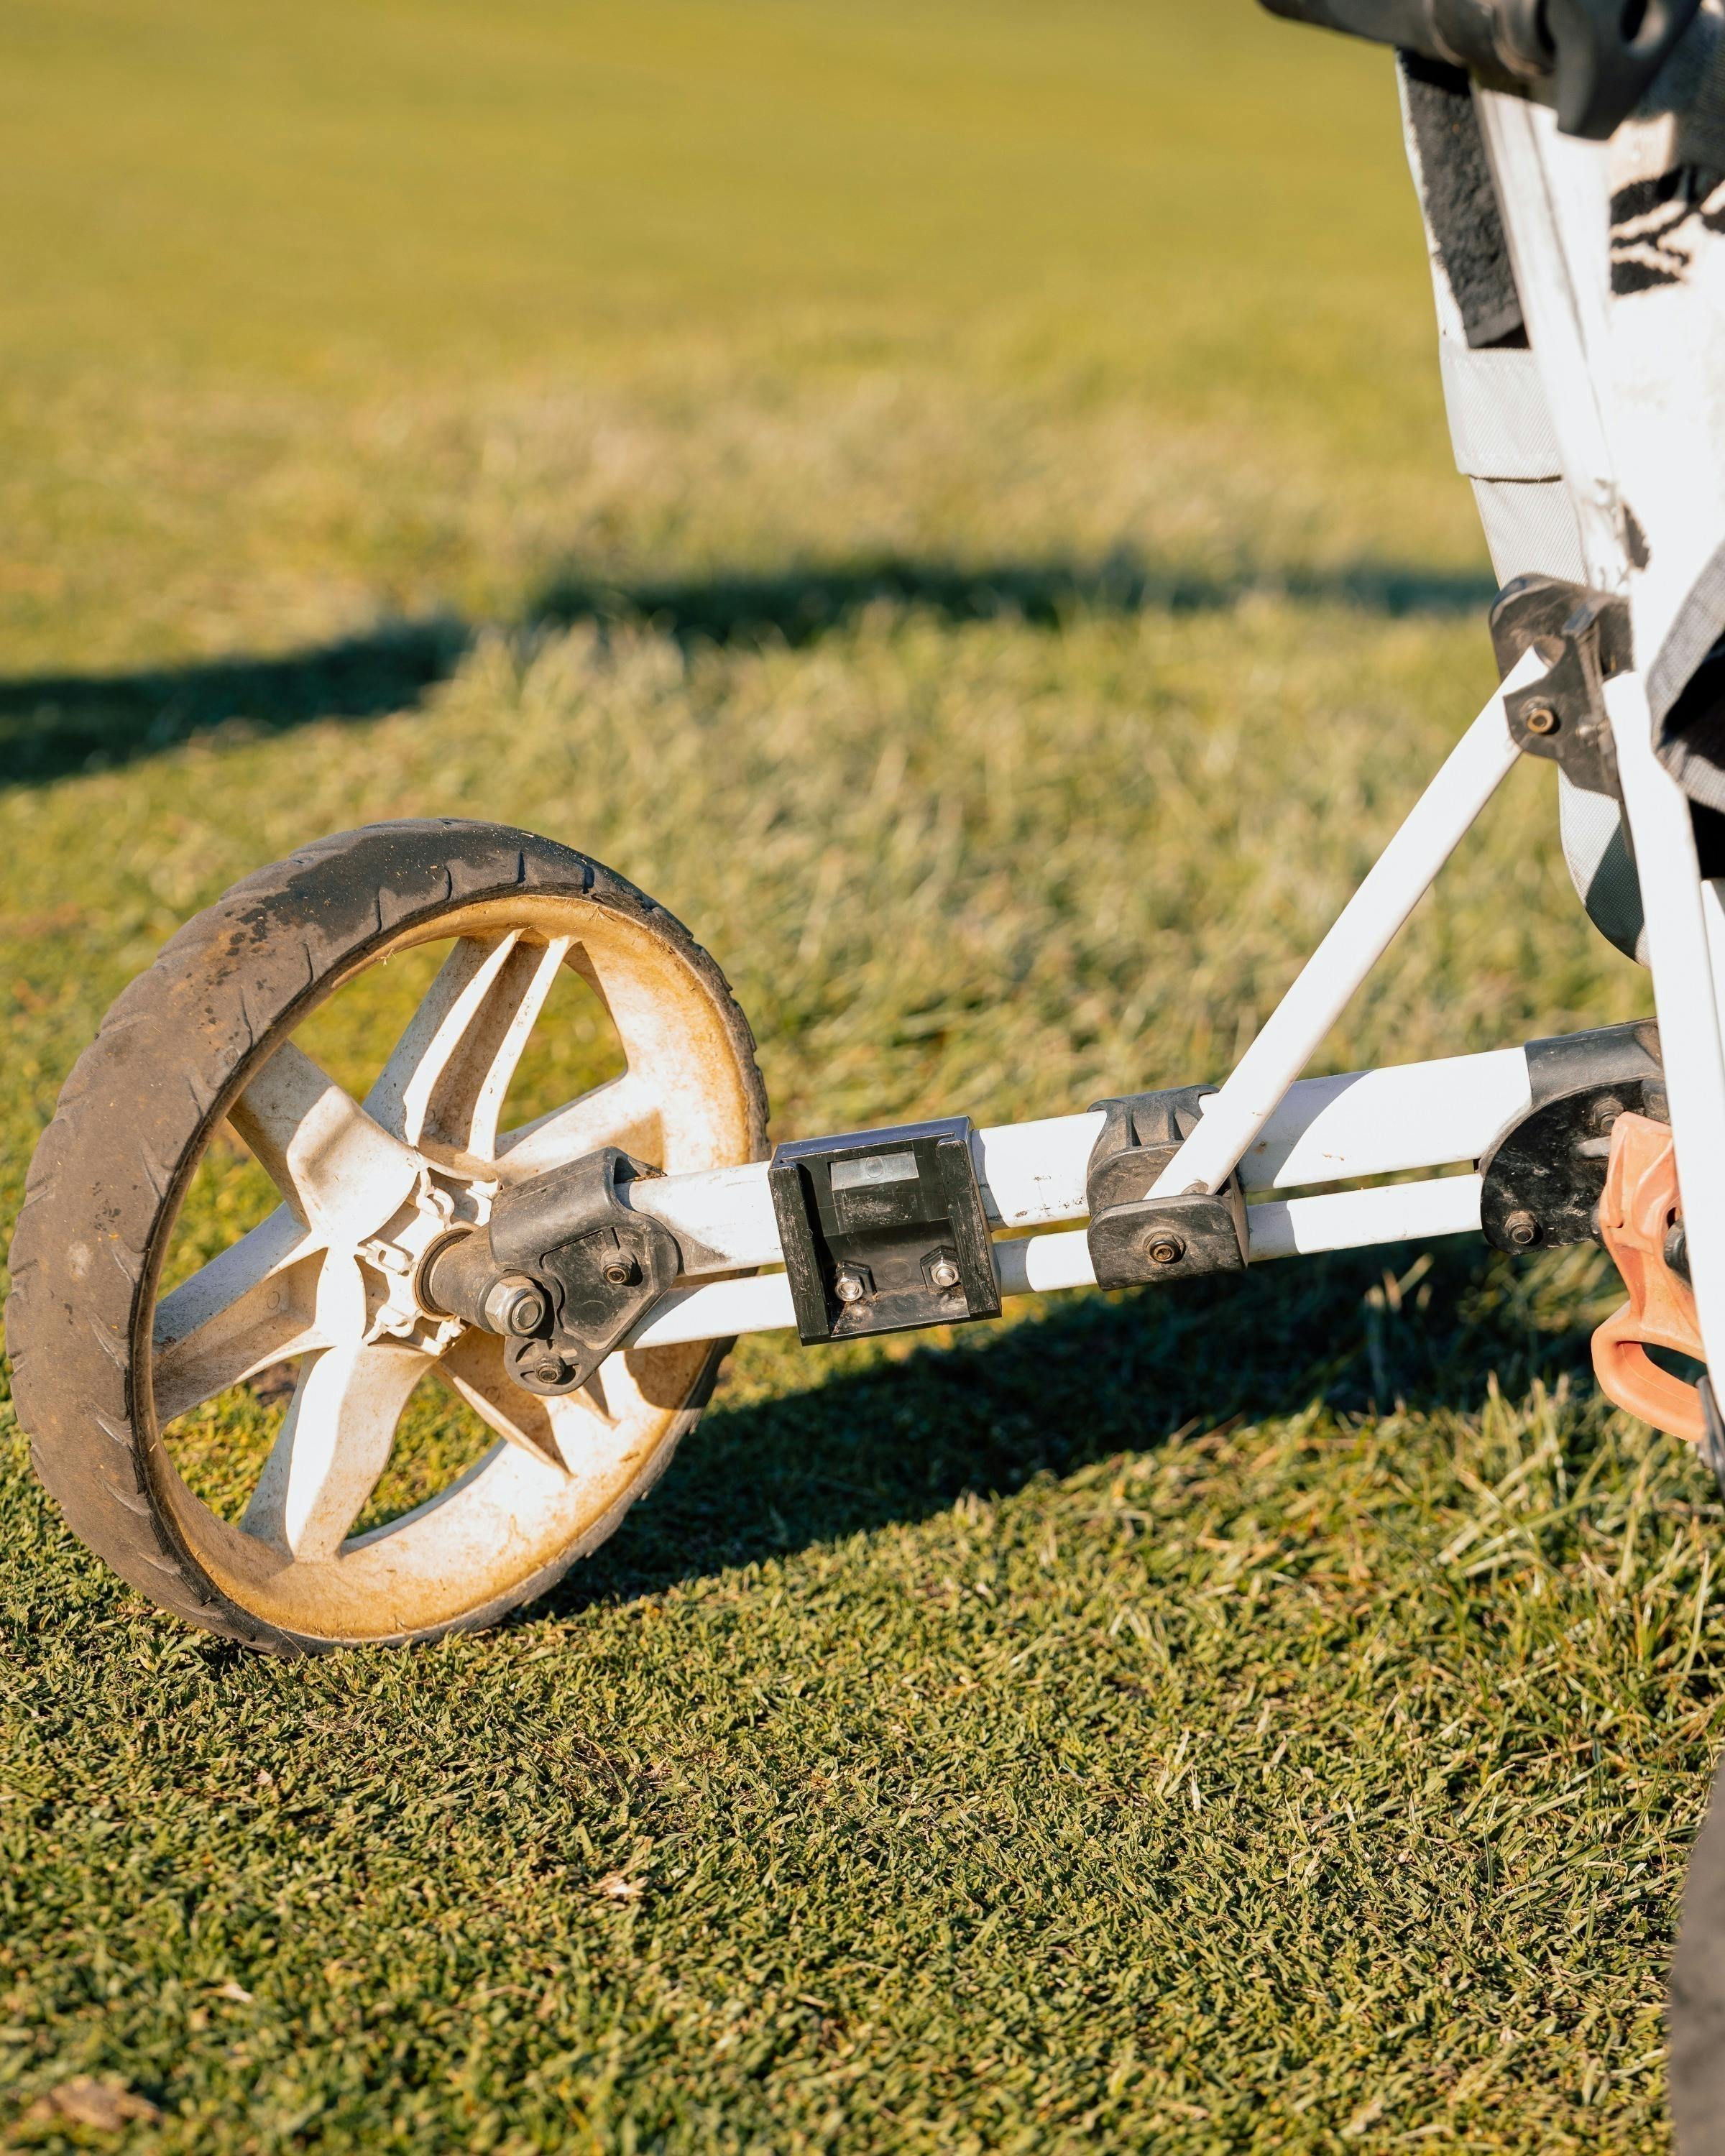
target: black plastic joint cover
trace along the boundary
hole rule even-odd
[[[1249,1248],[1244,1193],[1236,1173],[1219,1194],[1187,1193],[1153,1199],[1147,1194],[1162,1171],[1199,1122],[1202,1101],[1216,1089],[1202,1085],[1094,1102],[1104,1113],[1104,1125],[1092,1151],[1086,1177],[1086,1200],[1091,1219],[1086,1240],[1099,1286],[1117,1288],[1245,1270]]]
[[[1635,1112],[1660,1122],[1669,1121],[1656,1025],[1645,1021],[1528,1043],[1525,1049],[1532,1096],[1529,1111],[1481,1158],[1481,1226],[1487,1241],[1500,1250],[1517,1254],[1594,1239],[1598,1234],[1598,1210],[1609,1165],[1612,1129],[1620,1114]]]
[[[806,1345],[998,1316],[1002,1304],[988,1219],[972,1153],[970,1118],[957,1116],[892,1128],[782,1144],[774,1151],[768,1177],[802,1341]]]
[[[675,1281],[681,1268],[680,1248],[665,1224],[624,1204],[619,1186],[658,1172],[609,1147],[554,1168],[499,1195],[488,1226],[492,1255],[501,1271],[526,1275],[546,1287],[553,1307],[547,1334],[511,1342],[505,1356],[512,1378],[529,1390],[545,1394],[567,1393],[583,1383]]]
[[[1269,13],[1414,52],[1426,59],[1467,69],[1489,88],[1535,88],[1555,106],[1561,131],[1591,139],[1605,139],[1630,115],[1697,13],[1697,0],[1261,0]]]
[[[1547,669],[1543,679],[1506,696],[1504,710],[1511,736],[1522,752],[1555,761],[1572,783],[1585,791],[1620,798],[1614,745],[1604,697],[1604,683],[1633,664],[1630,615],[1624,599],[1543,574],[1516,578],[1500,592],[1491,609],[1491,629],[1500,674],[1506,678],[1529,650],[1538,652]]]

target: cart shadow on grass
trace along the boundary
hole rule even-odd
[[[893,555],[835,565],[795,565],[777,573],[617,586],[570,576],[550,582],[516,626],[529,630],[578,624],[644,624],[688,644],[812,643],[880,602],[923,609],[952,624],[1003,617],[1052,630],[1076,614],[1225,612],[1250,592],[1271,592],[1296,601],[1346,604],[1384,616],[1481,614],[1494,593],[1486,577],[1372,558],[1316,572],[1267,566],[1214,577],[1122,553],[1091,562],[1061,559],[974,567]],[[112,674],[44,674],[0,680],[0,783],[42,784],[86,769],[116,767],[216,732],[267,736],[316,721],[362,721],[416,708],[459,668],[477,632],[473,625],[443,614],[426,620],[386,622],[371,633],[273,657],[241,656]]]
[[[814,1350],[808,1389],[770,1401],[711,1409],[647,1504],[631,1513],[614,1538],[512,1622],[570,1615],[594,1603],[652,1595],[684,1581],[934,1515],[969,1492],[992,1498],[1115,1455],[1146,1452],[1183,1427],[1297,1414],[1316,1403],[1339,1416],[1420,1410],[1476,1411],[1492,1375],[1510,1399],[1567,1374],[1589,1391],[1587,1296],[1540,1297],[1540,1268],[1519,1267],[1476,1245],[1455,1242],[1433,1250],[1423,1310],[1410,1296],[1399,1312],[1382,1289],[1416,1263],[1417,1246],[1332,1255],[1232,1278],[1052,1304],[1037,1321],[960,1332],[947,1345],[822,1380]]]

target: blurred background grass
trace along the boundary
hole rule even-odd
[[[784,0],[300,5],[5,1],[0,94],[10,196],[0,321],[0,1204],[8,1221],[59,1082],[113,993],[234,877],[326,830],[399,813],[497,816],[593,850],[677,911],[724,963],[759,1034],[778,1136],[937,1109],[1000,1121],[1224,1069],[1490,682],[1487,569],[1443,429],[1422,254],[1384,57],[1226,5]],[[72,1546],[11,1441],[0,1503],[0,2076],[23,2145],[77,2142],[44,2094],[80,2072],[126,2082],[160,2112],[139,2148],[1654,2148],[1663,2138],[1658,2004],[1683,1852],[1717,1743],[1716,1491],[1682,1451],[1603,1411],[1586,1379],[1585,1334],[1611,1291],[1591,1253],[1515,1268],[1461,1246],[1266,1270],[1234,1291],[1069,1301],[951,1343],[818,1358],[752,1342],[661,1494],[551,1603],[491,1638],[290,1669],[240,1659],[156,1617]],[[1568,892],[1545,773],[1522,771],[1323,1053],[1331,1068],[1492,1045],[1643,1012],[1645,981],[1594,937]],[[256,1437],[241,1411],[198,1434],[208,1458]]]

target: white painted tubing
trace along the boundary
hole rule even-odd
[[[746,1277],[671,1289],[628,1338],[629,1347],[661,1346],[793,1327],[796,1321],[788,1275],[780,1271]]]
[[[1425,1182],[1270,1202],[1248,1209],[1251,1261],[1480,1231],[1482,1178],[1472,1173]]]
[[[1532,1106],[1526,1058],[1519,1048],[1301,1081],[1289,1089],[1242,1165],[1248,1189],[1288,1188],[1476,1160]],[[684,1250],[685,1277],[780,1261],[782,1255],[763,1163],[625,1185],[627,1200],[671,1227]],[[983,1131],[975,1143],[989,1219],[1004,1227],[1038,1227],[1086,1217],[1085,1171],[1103,1118],[1095,1112]]]
[[[1239,1164],[1248,1191],[1296,1188],[1479,1159],[1509,1127],[1530,1111],[1532,1099],[1526,1053],[1518,1047],[1467,1056],[1299,1081],[1291,1087]]]
[[[1249,1209],[1249,1232],[1252,1260],[1478,1231],[1482,1180],[1476,1174],[1422,1183],[1274,1201]],[[788,1277],[778,1272],[675,1289],[664,1297],[627,1342],[631,1347],[663,1346],[794,1327],[795,1319]],[[993,1248],[1004,1296],[1055,1291],[1095,1283],[1085,1233],[1070,1231],[997,1243]]]
[[[1725,1060],[1714,988],[1716,954],[1707,918],[1714,901],[1700,877],[1689,802],[1653,752],[1651,718],[1642,681],[1632,674],[1605,684],[1605,696],[1642,896],[1661,1051],[1699,1324],[1712,1370],[1725,1374]]]
[[[1208,1108],[1197,1128],[1158,1178],[1152,1194],[1218,1189],[1254,1143],[1340,1014],[1518,757],[1504,713],[1504,693],[1543,677],[1545,665],[1530,651],[1468,727]]]

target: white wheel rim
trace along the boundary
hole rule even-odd
[[[239,1526],[225,1522],[190,1491],[157,1436],[152,1450],[165,1501],[188,1546],[221,1591],[264,1620],[303,1636],[359,1640],[432,1630],[485,1614],[597,1545],[664,1466],[707,1358],[704,1344],[614,1355],[582,1394],[542,1400],[508,1382],[496,1337],[413,1311],[405,1276],[442,1218],[484,1212],[494,1189],[603,1145],[616,1145],[673,1173],[734,1164],[751,1156],[751,1093],[723,1009],[682,955],[634,919],[580,900],[523,896],[455,910],[382,947],[325,985],[321,1001],[372,965],[413,945],[453,941],[450,953],[362,1104],[286,1039],[249,1079],[228,1115],[284,1198],[278,1210],[167,1296],[156,1307],[149,1378],[157,1428],[275,1363],[296,1358],[299,1377],[279,1436]],[[624,1075],[516,1130],[497,1127],[507,1086],[554,983],[566,965],[590,982],[608,1009],[627,1060]],[[424,1504],[367,1534],[352,1532],[388,1462],[403,1410],[418,1381],[432,1371],[480,1415],[497,1440],[468,1471]]]

